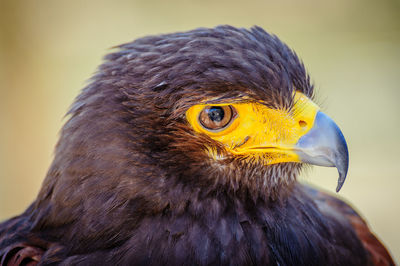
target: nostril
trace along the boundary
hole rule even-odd
[[[300,120],[299,123],[300,127],[306,127],[307,126],[307,122],[303,121],[305,120]]]

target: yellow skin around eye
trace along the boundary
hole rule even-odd
[[[235,155],[241,155],[252,156],[258,158],[269,158],[264,160],[266,164],[271,164],[285,162],[300,162],[298,156],[293,150],[295,145],[301,137],[307,133],[313,126],[316,115],[319,110],[318,106],[302,93],[296,91],[295,96],[295,103],[293,107],[290,111],[270,108],[258,102],[212,104],[212,106],[223,106],[230,105],[237,110],[237,114],[233,121],[225,128],[216,132],[208,130],[201,126],[198,118],[201,112],[205,107],[211,105],[201,104],[193,106],[186,111],[186,118],[196,132],[203,133],[207,135],[211,138],[223,144],[228,152]],[[274,156],[263,156],[261,155],[271,154]]]

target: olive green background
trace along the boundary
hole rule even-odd
[[[10,1],[0,0],[0,220],[21,213],[35,197],[52,159],[54,147],[67,109],[111,47],[145,35],[189,30],[198,27],[211,27],[221,24],[229,24],[240,27],[260,26],[277,35],[298,53],[304,62],[316,86],[318,102],[324,111],[336,121],[343,131],[349,145],[350,163],[348,179],[339,195],[355,205],[399,262],[400,256],[400,184],[399,161],[400,143],[399,139],[400,34],[400,0],[343,0],[335,1],[306,0],[298,1],[234,1],[230,0],[216,1],[207,0],[197,1],[161,1],[141,0],[131,1],[75,0],[65,1],[43,0]],[[302,175],[303,179],[333,193],[336,186],[337,174],[334,168],[315,167]]]

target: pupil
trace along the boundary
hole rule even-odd
[[[217,106],[215,106],[208,109],[208,115],[211,121],[215,122],[219,122],[223,120],[224,116],[224,111],[221,107]]]

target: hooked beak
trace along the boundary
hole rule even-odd
[[[336,192],[339,192],[345,181],[348,169],[349,161],[349,157],[347,145],[344,137],[338,126],[334,123],[332,119],[325,114],[319,111],[316,116],[313,127],[304,135],[300,138],[294,148],[295,153],[298,155],[301,162],[322,166],[333,167],[337,168],[339,175]]]

